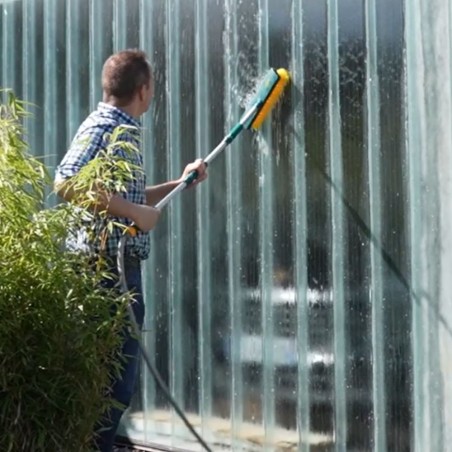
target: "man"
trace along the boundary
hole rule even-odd
[[[137,119],[148,110],[153,94],[153,81],[152,70],[145,54],[138,50],[125,50],[110,56],[105,62],[102,73],[103,100],[81,125],[70,147],[56,171],[55,186],[57,193],[67,200],[71,200],[75,194],[67,182],[75,175],[103,149],[109,145],[108,136],[119,126],[138,132],[140,125]],[[125,274],[128,288],[136,294],[136,301],[133,305],[137,321],[141,327],[144,317],[144,307],[141,283],[141,261],[147,258],[149,253],[149,231],[155,227],[159,219],[160,212],[152,207],[175,187],[193,170],[198,171],[198,177],[193,186],[207,178],[206,167],[201,159],[187,165],[180,179],[149,187],[143,171],[143,159],[140,152],[124,152],[120,156],[129,160],[133,178],[128,184],[126,193],[111,193],[99,188],[96,201],[96,209],[106,211],[109,217],[125,225],[135,224],[139,229],[138,235],[128,238],[125,250]],[[112,396],[125,407],[129,405],[133,392],[137,371],[138,344],[136,340],[127,335],[122,352],[127,358],[121,376],[113,385]],[[81,249],[88,249],[97,254],[106,255],[111,261],[112,272],[116,270],[115,257],[119,240],[124,231],[115,227],[105,240],[97,241],[90,239],[84,231],[80,230],[75,245]],[[102,423],[102,430],[96,441],[96,447],[103,452],[107,452],[112,450],[116,432],[123,410],[113,409]],[[135,147],[140,148],[136,133],[124,133],[121,139],[128,141]]]

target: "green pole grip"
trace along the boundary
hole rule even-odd
[[[191,184],[197,179],[199,175],[197,170],[193,170],[183,181],[187,186]]]
[[[226,141],[228,144],[232,142],[238,134],[242,131],[243,127],[243,124],[239,123],[237,123],[232,129],[226,139]]]

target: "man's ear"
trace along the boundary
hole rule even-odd
[[[142,101],[146,100],[148,96],[149,86],[148,84],[147,86],[145,82],[140,88],[140,101]]]
[[[144,100],[145,96],[145,88],[146,88],[144,84],[140,86],[138,92],[139,100],[142,101]]]

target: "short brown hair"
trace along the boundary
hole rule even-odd
[[[102,72],[102,86],[104,93],[107,97],[113,97],[121,101],[121,103],[126,104],[131,101],[137,90],[144,85],[148,86],[152,79],[152,72],[150,64],[145,53],[136,49],[130,49],[121,51],[112,55],[105,61]]]

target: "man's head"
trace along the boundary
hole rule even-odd
[[[104,64],[102,74],[103,101],[124,109],[134,116],[139,116],[143,113],[148,110],[153,93],[153,81],[152,70],[145,53],[139,50],[124,50],[109,57]]]

